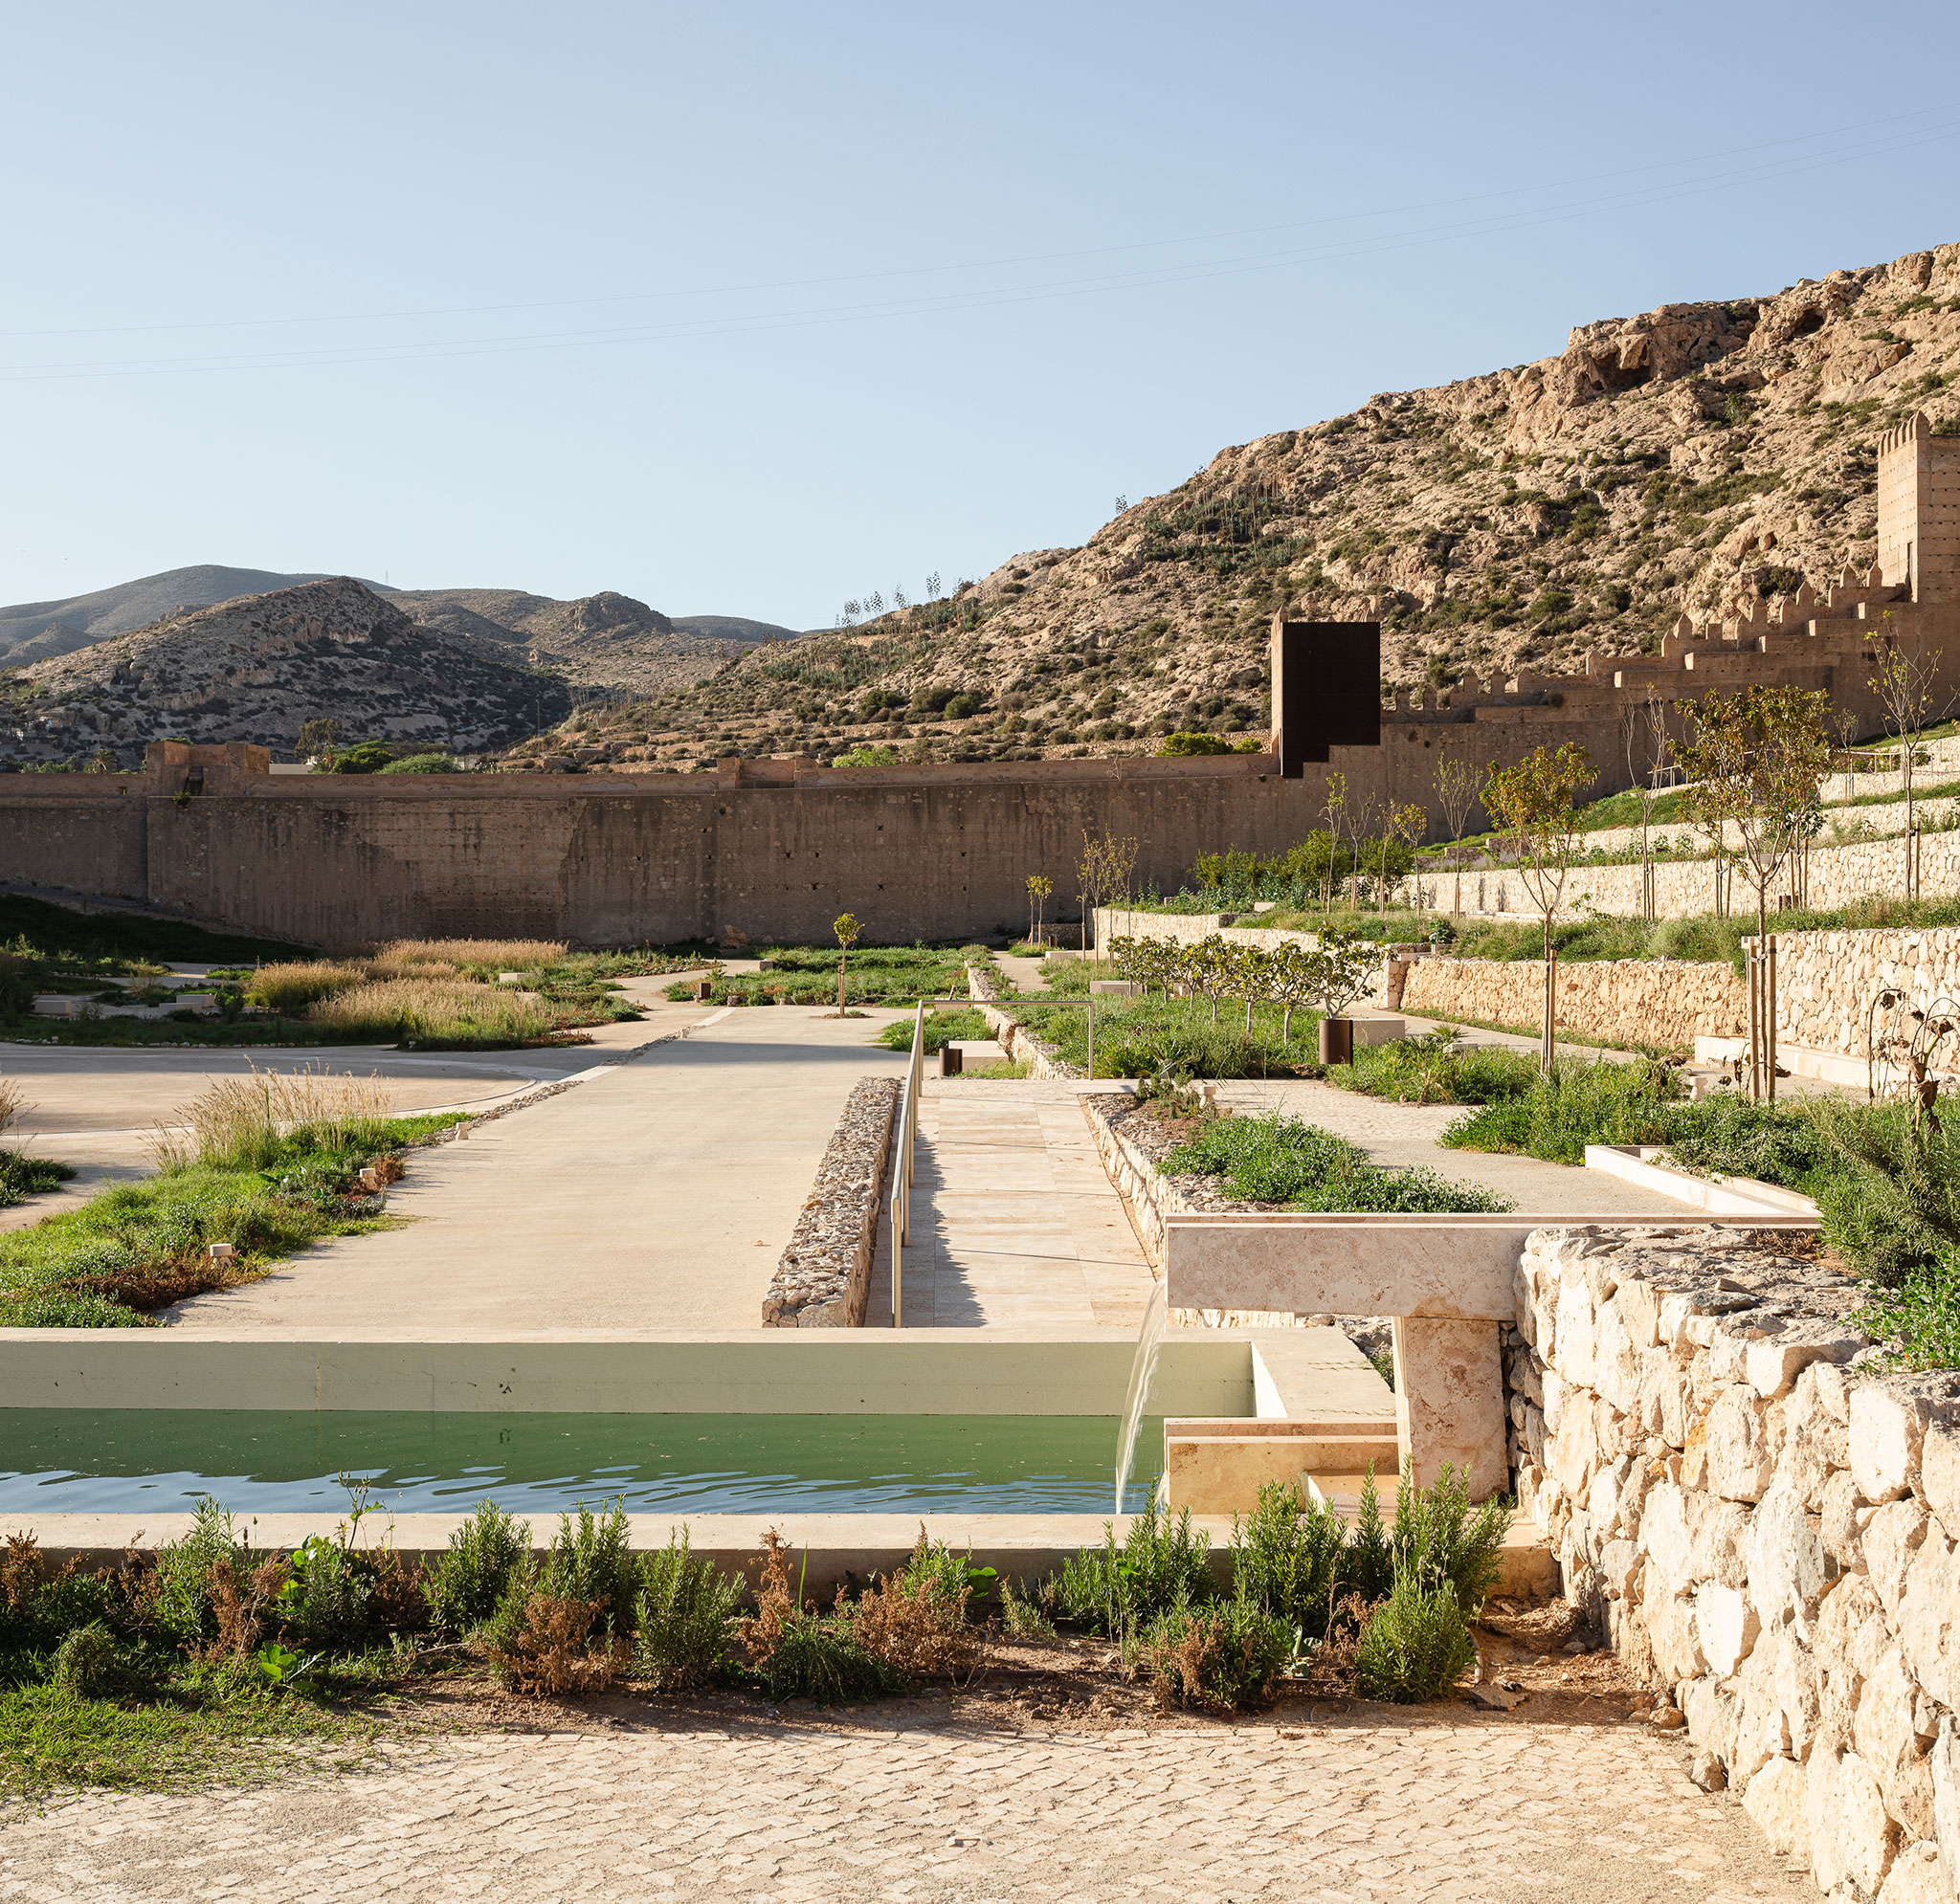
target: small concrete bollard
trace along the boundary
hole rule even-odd
[[[221,1264],[231,1261],[235,1255],[235,1247],[229,1243],[214,1243],[209,1246],[209,1257],[213,1264]]]

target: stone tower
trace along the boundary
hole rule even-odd
[[[1883,583],[1907,589],[1904,598],[1924,608],[1949,609],[1960,603],[1960,436],[1934,436],[1924,411],[1881,438],[1878,462],[1879,561]]]

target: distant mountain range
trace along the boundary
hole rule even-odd
[[[503,662],[543,667],[580,688],[642,693],[689,684],[759,644],[795,637],[796,630],[723,614],[672,618],[635,599],[611,591],[568,602],[507,588],[390,589],[362,579],[361,587],[395,606],[414,624],[502,650]],[[0,607],[0,667],[19,668],[61,656],[196,610],[315,583],[360,579],[201,565],[168,571],[70,599]]]
[[[572,692],[564,678],[525,665],[508,647],[416,622],[393,603],[352,578],[329,578],[202,608],[88,643],[0,678],[0,759],[25,764],[108,759],[123,766],[138,764],[148,741],[173,737],[203,742],[248,741],[292,753],[308,720],[331,718],[345,742],[370,740],[472,754],[560,721],[572,710]]]

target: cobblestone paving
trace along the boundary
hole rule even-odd
[[[1773,1858],[1731,1799],[1704,1795],[1685,1780],[1679,1746],[1635,1726],[1446,1717],[1348,1718],[1162,1730],[1003,1732],[869,1717],[833,1722],[729,1722],[700,1728],[472,1737],[391,1747],[382,1770],[241,1792],[173,1796],[82,1795],[0,1815],[0,1897],[11,1900],[306,1899],[558,1899],[1005,1900],[1085,1904],[1123,1899],[1205,1904],[1257,1900],[1660,1900],[1704,1904],[1815,1894]]]

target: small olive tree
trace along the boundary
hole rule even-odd
[[[854,914],[846,912],[834,920],[834,932],[840,948],[838,976],[837,1009],[840,1018],[846,1013],[846,966],[849,949],[859,940],[862,928],[861,923]]]
[[[1542,918],[1546,983],[1540,1063],[1547,1075],[1553,1070],[1556,1013],[1556,985],[1551,939],[1553,919],[1563,897],[1576,846],[1578,824],[1573,796],[1595,782],[1597,775],[1586,748],[1569,742],[1552,750],[1541,745],[1516,766],[1506,768],[1493,762],[1481,802],[1513,850],[1520,879]]]
[[[1694,732],[1676,747],[1678,761],[1691,783],[1683,804],[1713,834],[1737,840],[1735,858],[1755,889],[1759,953],[1766,946],[1769,886],[1820,824],[1820,783],[1831,767],[1832,752],[1827,697],[1822,692],[1788,687],[1748,687],[1733,695],[1710,695],[1685,710]],[[1760,1019],[1751,1095],[1774,1097],[1773,1042],[1774,998],[1766,984],[1756,1007]]]

